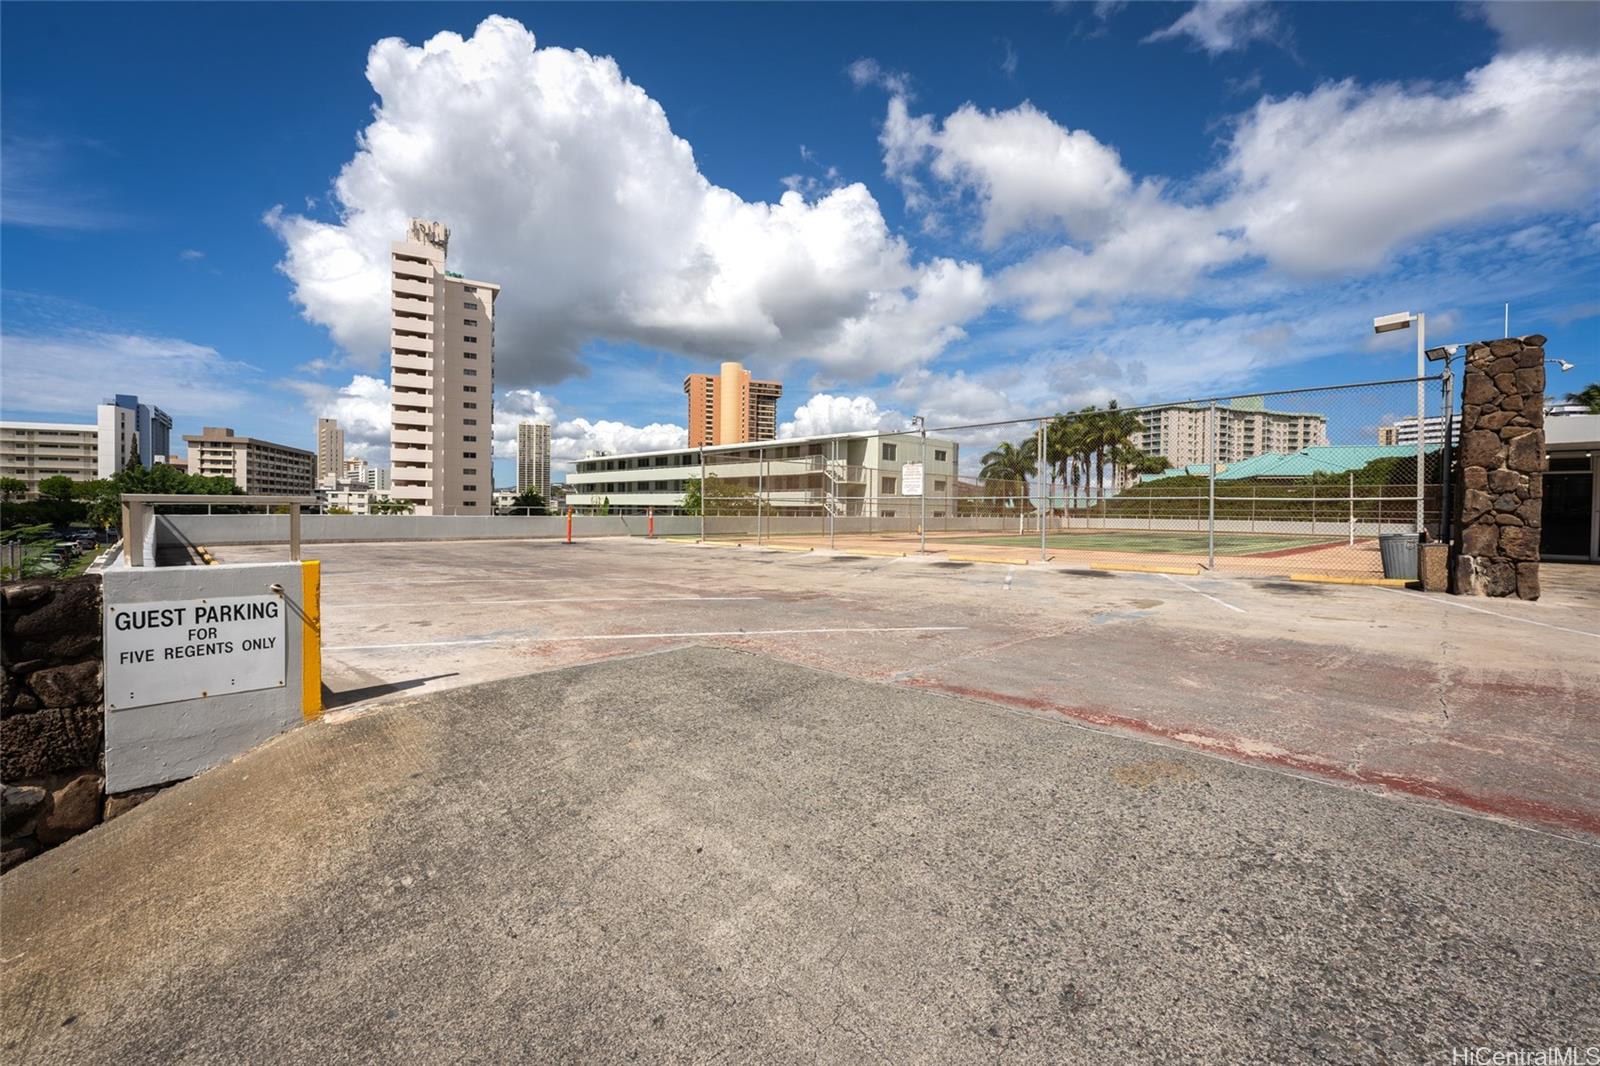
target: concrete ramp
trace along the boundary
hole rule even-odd
[[[5,1061],[565,1061],[682,1060],[965,1061],[1004,1054],[1021,1061],[1444,1061],[1455,1046],[1526,1047],[1567,1043],[1595,1032],[1600,853],[1592,845],[1083,730],[1062,720],[833,676],[733,650],[689,649],[471,686],[299,730],[159,797],[0,878]]]

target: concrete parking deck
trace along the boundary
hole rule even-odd
[[[1600,851],[1592,845],[1073,727],[1069,719],[866,682],[718,647],[636,657],[436,693],[291,733],[5,875],[0,1013],[6,1061],[490,1062],[753,1061],[1449,1062],[1454,1047],[1529,1048],[1593,1043],[1600,1028]]]
[[[566,545],[546,541],[319,545],[324,575],[324,659],[333,707],[659,649],[710,643],[746,648],[853,677],[971,697],[1339,783],[1427,800],[1557,831],[1600,834],[1600,568],[1547,566],[1542,602],[1472,600],[1392,589],[975,563],[613,539]],[[274,548],[219,548],[227,560],[272,559]]]

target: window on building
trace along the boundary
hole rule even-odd
[[[881,517],[891,518],[896,516],[896,511],[891,509],[887,510],[883,510],[879,513]]]
[[[479,304],[469,301],[464,303],[464,307],[469,310],[479,310]]]
[[[934,449],[933,456],[935,461],[947,461],[947,451],[942,449]]]
[[[463,484],[463,491],[468,492],[476,492],[478,487],[474,484]]]
[[[896,444],[884,443],[881,446],[881,459],[885,461],[893,461],[896,457]]]
[[[471,359],[475,360],[477,358],[477,354],[473,352],[464,351],[462,354],[465,359]]]
[[[477,409],[477,404],[472,401],[463,402],[463,407],[466,409]]]
[[[464,426],[465,425],[473,426],[477,425],[477,420],[473,418],[463,418],[462,422]]]
[[[464,336],[462,340],[466,343],[476,343],[478,339],[476,336]]]
[[[478,371],[474,368],[464,368],[463,372],[465,376],[476,376]]]
[[[463,475],[476,476],[476,468],[463,468]]]
[[[891,476],[884,476],[881,480],[881,493],[884,495],[894,495],[896,490],[896,479]]]
[[[464,442],[476,443],[478,438],[474,435],[464,435],[463,438]]]
[[[468,459],[477,459],[477,452],[463,452],[463,458]]]
[[[946,481],[942,479],[936,479],[934,482],[934,490],[937,492],[943,492],[946,488]]]

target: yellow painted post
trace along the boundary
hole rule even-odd
[[[302,653],[302,716],[308,721],[320,718],[323,710],[320,641],[320,560],[302,561]]]

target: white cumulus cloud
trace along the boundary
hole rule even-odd
[[[846,396],[818,393],[796,408],[792,420],[782,423],[777,431],[780,438],[817,436],[866,430],[897,430],[903,428],[909,420],[898,412],[881,408],[873,398],[864,395]]]
[[[536,44],[533,33],[515,20],[493,15],[468,38],[442,32],[418,46],[390,37],[371,48],[366,74],[381,102],[332,188],[338,219],[330,222],[275,208],[266,219],[287,246],[282,268],[307,318],[329,328],[337,342],[372,366],[386,346],[388,322],[387,255],[411,216],[435,218],[451,226],[451,268],[504,285],[497,317],[497,362],[501,380],[512,386],[554,381],[578,369],[577,347],[591,337],[628,340],[699,356],[813,360],[840,375],[863,377],[905,368],[937,351],[982,304],[971,293],[982,286],[981,268],[944,259],[915,262],[905,241],[890,232],[873,196],[859,183],[842,185],[811,201],[791,190],[774,203],[746,201],[700,174],[690,145],[673,133],[662,107],[606,57]]]

